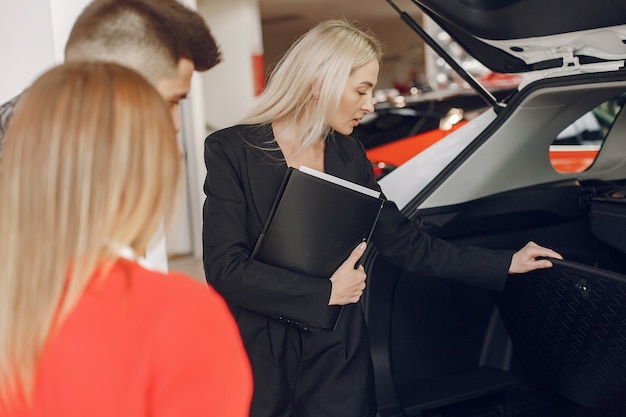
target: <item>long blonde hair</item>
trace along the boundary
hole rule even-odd
[[[381,43],[367,28],[340,18],[320,22],[295,42],[281,59],[270,76],[267,85],[250,114],[245,117],[241,124],[265,124],[283,119],[293,126],[307,126],[300,139],[301,147],[306,147],[326,137],[331,130],[328,121],[338,108],[348,79],[351,73],[374,59],[381,61],[383,53]]]
[[[8,128],[0,175],[0,264],[2,268],[0,283],[0,405],[16,396],[31,397],[38,360],[46,340],[76,303],[90,279],[98,271],[105,271],[117,257],[120,246],[129,245],[141,251],[147,247],[163,219],[179,181],[182,161],[168,109],[156,90],[143,78],[133,71],[113,63],[92,62],[65,64],[52,69],[36,80],[19,101]]]

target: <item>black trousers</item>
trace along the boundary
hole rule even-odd
[[[246,310],[241,310],[237,318],[252,366],[254,377],[254,393],[251,410],[251,417],[374,417],[376,413],[376,404],[373,372],[366,329],[360,306],[353,305],[345,308],[336,331],[322,330],[316,331],[304,330]]]

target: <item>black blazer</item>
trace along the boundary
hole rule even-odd
[[[331,288],[330,281],[295,273],[251,260],[250,254],[262,229],[287,168],[279,149],[268,151],[261,148],[276,147],[270,126],[235,126],[211,134],[205,141],[205,158],[207,173],[204,189],[206,195],[203,230],[204,264],[207,279],[228,301],[237,317],[240,308],[307,327],[318,327],[324,321]],[[421,232],[400,212],[394,203],[388,201],[382,211],[371,241],[380,252],[405,270],[418,271],[499,291],[504,286],[513,251],[496,251],[473,247],[460,247]],[[328,138],[325,154],[325,170],[331,174],[375,189],[379,189],[363,147],[356,139],[334,133]]]

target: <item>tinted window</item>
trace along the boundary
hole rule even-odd
[[[594,162],[618,114],[622,110],[626,97],[624,93],[612,99],[603,103],[584,114],[558,134],[550,147],[550,160],[556,171],[565,173],[582,172],[588,169]]]

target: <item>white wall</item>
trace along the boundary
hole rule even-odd
[[[169,256],[184,255],[192,253],[201,256],[201,252],[197,252],[202,240],[197,240],[195,229],[202,226],[197,224],[197,218],[200,214],[191,202],[190,192],[197,187],[197,169],[194,163],[197,144],[197,138],[204,134],[203,117],[204,110],[202,84],[199,76],[196,72],[192,78],[192,85],[187,99],[181,102],[181,131],[179,135],[179,141],[186,157],[185,174],[177,195],[173,197],[177,201],[176,211],[166,231],[166,251]],[[187,6],[195,10],[197,6],[196,0],[178,0]]]
[[[51,7],[52,29],[55,57],[56,62],[61,63],[64,59],[64,49],[72,27],[75,20],[89,2],[89,0],[49,0]]]
[[[204,83],[205,115],[209,130],[226,127],[237,122],[253,104],[254,98],[252,55],[263,51],[260,11],[257,0],[198,0],[198,10],[207,22],[213,34],[221,47],[223,62],[206,73],[201,75]]]
[[[8,1],[4,0],[0,5],[0,55],[2,59],[2,65],[0,65],[0,103],[3,103],[19,93],[47,68],[55,64],[54,40],[52,34],[51,8],[50,0],[36,0]]]
[[[188,166],[187,187],[188,205],[185,209],[189,216],[193,254],[197,259],[202,257],[201,231],[202,225],[202,207],[204,200],[203,184],[206,174],[206,168],[204,162],[204,140],[207,135],[215,130],[234,124],[243,117],[246,111],[254,102],[254,89],[252,55],[263,52],[260,13],[257,0],[198,0],[198,11],[206,21],[222,52],[222,62],[210,70],[195,77],[192,84],[192,99],[197,91],[201,90],[201,105],[191,106],[192,118],[192,134],[186,135],[187,168]]]
[[[64,46],[75,19],[85,6],[89,0],[24,0],[20,1],[3,1],[0,7],[0,54],[3,63],[0,67],[0,104],[18,94],[43,72],[53,66],[62,62],[64,58]]]

